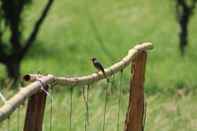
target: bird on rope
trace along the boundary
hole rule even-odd
[[[108,79],[103,66],[94,56],[91,60],[94,66],[97,70],[98,72],[101,71],[107,80],[108,83],[109,81],[109,79]]]

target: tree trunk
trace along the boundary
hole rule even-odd
[[[7,74],[9,78],[14,80],[14,82],[16,82],[20,75],[20,61],[19,60],[15,60],[11,59],[6,63],[5,63],[7,71]]]
[[[184,55],[185,53],[185,49],[188,44],[188,27],[189,19],[187,18],[183,18],[185,19],[181,21],[183,22],[180,23],[180,30],[181,30],[179,35],[180,41],[180,46],[181,54]]]

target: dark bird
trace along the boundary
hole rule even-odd
[[[91,60],[94,66],[97,70],[102,72],[105,77],[108,83],[109,81],[109,79],[107,77],[102,64],[101,64],[94,56]]]
[[[91,59],[94,66],[98,71],[100,71],[106,76],[104,69],[101,63],[94,57]]]

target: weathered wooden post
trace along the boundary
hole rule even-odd
[[[145,67],[147,55],[146,51],[140,51],[135,57],[132,63],[132,77],[130,81],[130,92],[128,109],[126,117],[124,131],[143,131],[144,129],[144,90],[145,69]]]
[[[26,115],[24,129],[24,131],[42,131],[42,129],[44,114],[45,106],[47,94],[44,91],[40,90],[39,92],[31,96],[28,101],[28,105]],[[48,90],[48,86],[44,86],[45,90]]]

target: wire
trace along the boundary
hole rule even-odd
[[[7,125],[8,127],[7,126],[7,131],[10,131],[10,115],[7,120]]]
[[[145,99],[144,104],[143,117],[143,131],[144,131],[145,124],[146,120],[146,115],[147,107],[147,103]]]
[[[119,131],[120,125],[119,126],[120,120],[120,105],[121,101],[122,87],[122,80],[123,74],[123,70],[122,70],[120,75],[119,84],[118,86],[119,90],[118,103],[118,113],[117,118],[118,116],[117,121],[117,131]]]
[[[20,106],[18,107],[17,116],[17,131],[20,131]]]
[[[85,93],[85,87],[83,87],[83,98],[85,103],[85,107],[86,107],[86,118],[85,118],[85,131],[87,131],[87,128],[89,123],[89,105],[88,105],[88,90],[89,90],[89,85],[88,84],[86,89],[86,93]],[[85,95],[86,94],[86,95]]]
[[[21,106],[19,104],[17,112],[17,131],[20,131],[20,117],[21,111],[20,113],[21,109]],[[19,90],[20,90],[23,85],[23,82],[20,78],[19,80],[19,87],[20,85]]]
[[[87,94],[86,99],[87,97],[86,101],[87,100],[86,108],[87,110],[87,123],[89,126],[89,121],[90,123],[89,118],[89,103],[88,105],[89,99],[89,91],[90,85],[88,85],[87,88]]]
[[[52,126],[53,122],[52,124],[53,118],[53,100],[52,89],[51,87],[51,91],[50,96],[51,96],[50,103],[50,131],[52,131]]]
[[[70,115],[69,119],[70,119],[69,127],[69,131],[72,131],[72,113],[73,99],[73,87],[70,87]]]
[[[112,83],[106,83],[108,84],[105,88],[105,98],[104,111],[103,122],[103,126],[102,131],[105,131],[105,124],[106,122],[105,123],[106,119],[106,114],[107,108],[108,96],[108,92],[107,94],[108,88],[111,84]]]
[[[85,131],[87,131],[87,103],[85,93],[85,87],[83,87],[83,91],[82,91],[84,102],[85,102],[86,112],[85,125]]]

